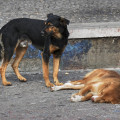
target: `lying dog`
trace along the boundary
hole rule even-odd
[[[49,59],[50,55],[53,54],[53,78],[55,83],[55,85],[59,85],[63,84],[59,82],[58,79],[58,73],[60,58],[67,44],[68,40],[69,33],[67,27],[68,23],[69,25],[69,20],[60,17],[51,13],[47,15],[47,19],[46,21],[42,20],[31,19],[27,18],[22,18],[14,19],[9,22],[1,28],[0,33],[0,59],[3,59],[2,64],[0,69],[2,80],[3,85],[11,85],[11,83],[7,81],[5,75],[6,69],[15,51],[16,53],[16,57],[13,62],[12,67],[15,73],[20,81],[26,81],[26,77],[25,79],[19,72],[18,67],[20,62],[27,50],[29,43],[31,43],[42,51],[42,59],[43,75],[45,82],[46,86],[49,87],[53,86],[54,84],[52,84],[49,80],[49,65],[48,67]]]
[[[71,101],[75,102],[80,101],[85,101],[91,99],[92,99],[93,102],[96,102],[103,103],[103,102],[115,104],[120,104],[120,75],[114,71],[99,69],[97,69],[89,73],[81,80],[68,82],[61,86],[55,86],[50,89],[53,91],[55,91],[63,89],[79,89],[81,90],[77,93],[72,95],[71,97]]]

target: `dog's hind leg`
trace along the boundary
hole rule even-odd
[[[26,80],[27,79],[23,77],[19,72],[18,68],[19,64],[27,50],[28,47],[22,47],[18,46],[16,49],[16,56],[14,61],[12,65],[12,67],[15,73],[20,81],[24,81],[25,83]]]
[[[0,72],[2,80],[2,84],[6,86],[12,85],[11,82],[9,82],[6,80],[5,73],[10,60],[14,52],[12,47],[14,46],[10,47],[8,43],[10,42],[6,41],[9,39],[4,36],[6,35],[0,34],[0,58],[2,61],[1,67],[0,68]]]
[[[7,60],[5,61],[4,59],[0,69],[1,76],[2,80],[2,84],[6,86],[12,85],[11,82],[9,82],[6,80],[5,73],[9,62]]]
[[[72,95],[71,97],[71,101],[76,102],[80,101],[84,101],[88,100],[93,96],[92,92],[88,92],[90,91],[92,86],[90,85],[88,85],[84,87],[77,93]]]
[[[71,97],[71,101],[73,102],[77,102],[82,101],[80,102],[85,101],[86,101],[90,99],[90,98],[94,95],[90,92],[85,95],[85,96],[75,94],[77,95],[74,95],[74,93]]]

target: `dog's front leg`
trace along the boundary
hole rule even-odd
[[[50,35],[47,35],[45,41],[45,43],[43,53],[41,53],[42,57],[42,65],[43,71],[43,75],[45,82],[46,86],[48,87],[52,87],[55,85],[51,83],[49,79],[49,62],[50,52],[49,48],[51,40],[51,39]]]
[[[42,56],[42,65],[43,71],[43,75],[45,82],[46,86],[49,87],[53,87],[55,85],[53,84],[49,81],[49,56],[47,54],[43,53],[41,54]]]
[[[53,53],[53,77],[55,84],[55,85],[59,86],[64,84],[62,83],[60,83],[58,79],[58,73],[59,69],[60,57],[56,57],[55,53],[54,55]]]
[[[72,81],[68,81],[68,82],[60,86],[55,86],[51,87],[51,91],[55,91],[69,89],[73,89],[78,90],[84,87],[84,84],[79,85],[75,85],[70,82]]]

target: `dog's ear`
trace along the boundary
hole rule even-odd
[[[60,18],[60,23],[63,25],[69,25],[70,21],[64,18]]]
[[[53,17],[53,13],[49,13],[48,15],[47,13],[47,18],[51,17],[52,15]]]

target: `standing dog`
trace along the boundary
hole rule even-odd
[[[105,102],[115,104],[120,104],[120,75],[114,71],[99,69],[97,69],[89,73],[81,80],[68,82],[61,86],[55,86],[51,88],[52,91],[56,91],[62,89],[79,89],[81,90],[77,93],[72,95],[71,97],[71,101],[75,102],[80,101],[85,101],[91,99],[92,99],[93,102],[98,102],[102,103]]]
[[[46,86],[49,87],[53,86],[54,84],[52,84],[49,80],[49,65],[48,67],[49,62],[49,58],[52,53],[53,55],[53,76],[55,84],[55,85],[60,85],[63,83],[59,83],[58,78],[58,73],[60,58],[67,44],[68,40],[69,33],[67,27],[68,23],[69,25],[69,20],[60,17],[51,13],[47,15],[47,19],[46,21],[42,20],[31,19],[27,18],[22,18],[14,19],[9,22],[1,28],[0,33],[0,59],[3,59],[2,64],[0,69],[2,80],[3,85],[11,85],[11,83],[7,81],[5,75],[6,69],[12,56],[13,56],[14,52],[16,52],[16,56],[14,61],[12,65],[12,67],[15,73],[20,81],[26,81],[26,77],[25,79],[19,72],[18,67],[21,60],[26,52],[29,43],[31,43],[42,51],[42,59],[43,75],[45,82]]]

